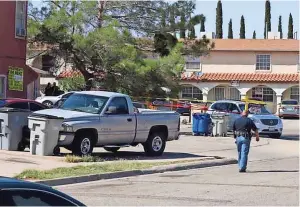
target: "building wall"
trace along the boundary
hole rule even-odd
[[[297,67],[299,54],[296,52],[256,52],[234,51],[211,51],[209,55],[201,58],[201,66],[202,72],[207,73],[216,73],[220,72],[225,73],[252,73],[256,72],[255,68],[256,62],[256,54],[271,54],[271,71],[269,72],[276,73],[297,73]]]
[[[16,6],[16,1],[0,1],[0,46],[1,44],[0,51],[0,75],[6,77],[6,97],[12,97],[27,98],[27,85],[29,84],[38,78],[38,75],[27,66],[26,65],[26,38],[17,38],[15,35],[16,20],[15,16]],[[8,90],[8,80],[7,82],[8,69],[10,66],[23,68],[24,75],[23,76],[23,91],[12,91]]]

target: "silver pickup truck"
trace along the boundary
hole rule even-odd
[[[179,139],[180,121],[180,115],[176,112],[172,112],[145,110],[139,110],[134,107],[129,96],[123,94],[110,92],[98,91],[84,91],[82,92],[76,92],[67,99],[57,108],[43,110],[35,112],[31,115],[31,119],[36,119],[38,124],[38,119],[41,118],[44,120],[51,119],[51,123],[56,119],[60,129],[53,127],[53,124],[44,124],[47,129],[34,129],[46,132],[51,133],[51,139],[57,139],[57,146],[65,148],[72,151],[72,153],[80,156],[91,154],[94,147],[104,147],[106,151],[117,152],[121,147],[130,146],[135,146],[139,144],[143,145],[146,155],[151,156],[159,156],[163,154],[167,141],[175,140]],[[51,127],[54,129],[49,129]]]

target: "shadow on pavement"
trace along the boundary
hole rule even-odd
[[[161,156],[155,157],[150,157],[146,156],[143,152],[119,151],[115,153],[107,152],[96,152],[91,155],[93,156],[101,158],[99,159],[112,160],[120,160],[118,159],[127,160],[158,160],[171,159],[169,160],[175,159],[194,158],[199,158],[212,157],[210,156],[204,156],[187,153],[173,152],[163,152],[165,153]],[[65,156],[70,153],[62,153],[63,156]]]
[[[265,171],[247,171],[250,173],[270,173],[285,172],[299,172],[299,170],[267,170]]]

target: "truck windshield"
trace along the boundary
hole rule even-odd
[[[250,114],[263,115],[271,114],[265,107],[264,105],[250,104],[249,105],[248,109]],[[245,104],[239,104],[240,109],[243,111],[245,110]]]
[[[77,111],[95,114],[99,114],[102,110],[109,98],[108,97],[98,96],[83,94],[76,94],[76,93],[72,95],[67,99],[63,102],[63,104],[58,108],[66,110]]]

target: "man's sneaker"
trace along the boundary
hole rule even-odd
[[[246,172],[246,169],[240,169],[239,172],[241,173]]]

